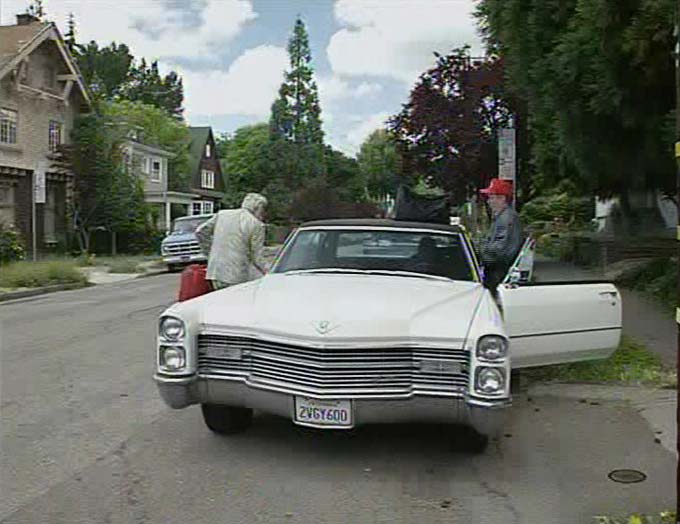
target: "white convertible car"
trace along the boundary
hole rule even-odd
[[[175,409],[201,403],[206,426],[219,433],[234,433],[248,427],[254,409],[286,417],[298,425],[342,430],[362,424],[396,422],[448,422],[462,425],[481,446],[501,429],[510,401],[510,369],[608,357],[618,345],[621,331],[621,300],[615,287],[608,283],[521,285],[510,275],[497,291],[503,312],[482,283],[483,275],[463,227],[382,220],[322,220],[302,225],[290,236],[269,273],[264,278],[173,305],[161,315],[158,328],[156,381],[164,401]]]

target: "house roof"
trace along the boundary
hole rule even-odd
[[[48,22],[34,22],[22,25],[0,26],[0,79],[6,75],[48,38],[52,38],[59,49],[64,60],[75,77],[77,85],[86,101],[90,104],[90,98],[81,74],[75,61],[69,52],[62,37],[54,23]]]
[[[0,26],[0,64],[3,64],[21,53],[22,48],[26,47],[44,31],[48,30],[51,24],[47,23],[36,22],[25,25],[20,25]]]
[[[189,127],[190,142],[189,155],[189,167],[191,175],[197,173],[204,151],[204,149],[210,135],[211,129],[210,127]]]

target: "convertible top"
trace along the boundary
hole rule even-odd
[[[357,227],[370,227],[383,228],[406,229],[423,229],[448,233],[460,233],[464,230],[461,226],[453,225],[448,225],[425,222],[416,222],[402,221],[387,219],[330,219],[326,220],[321,220],[311,221],[301,224],[300,228],[346,227],[350,228]]]

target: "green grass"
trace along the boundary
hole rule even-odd
[[[665,369],[657,356],[653,354],[642,345],[624,336],[619,347],[611,357],[607,359],[549,366],[534,368],[526,371],[527,378],[531,381],[555,381],[564,382],[611,383],[627,385],[646,385],[660,387],[677,387],[677,378],[673,372]]]
[[[594,517],[594,523],[597,524],[674,524],[676,521],[675,516],[675,512],[671,511],[666,511],[651,515],[633,514],[623,517],[605,516],[600,516]]]
[[[84,285],[87,283],[86,277],[79,271],[76,262],[72,261],[56,260],[36,262],[25,261],[8,264],[0,268],[0,288],[8,289],[17,288],[25,288],[40,287],[54,284],[73,283],[80,283]]]

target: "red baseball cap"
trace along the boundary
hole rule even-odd
[[[505,195],[508,199],[512,198],[513,192],[513,185],[511,181],[502,179],[495,178],[490,181],[489,187],[480,190],[480,192],[483,196],[487,196],[492,194],[497,195]]]

